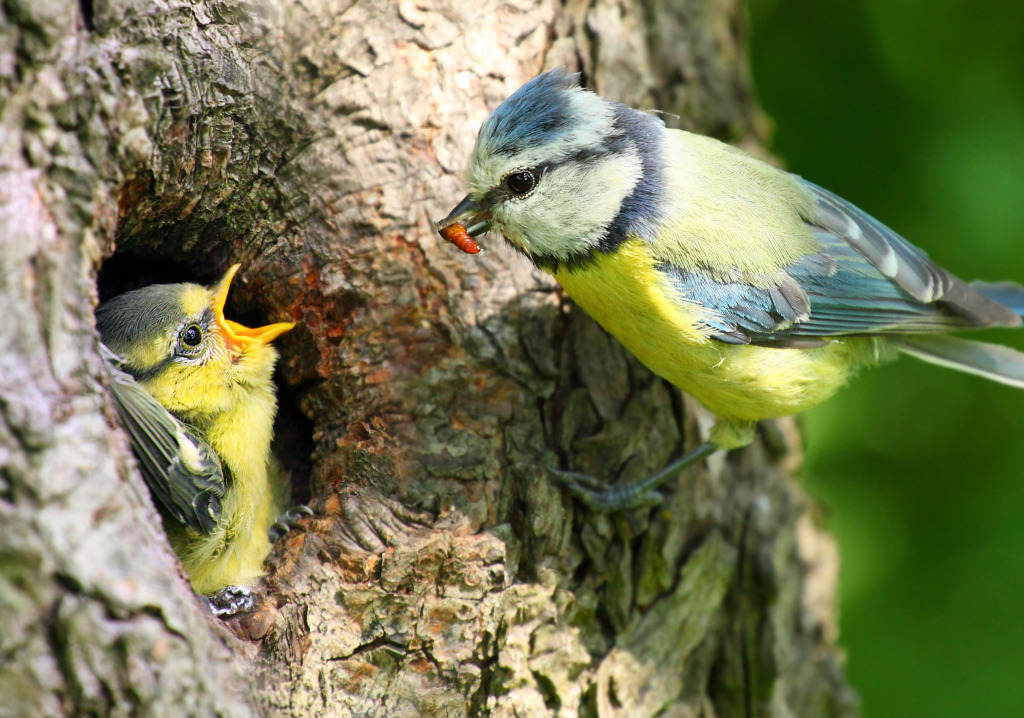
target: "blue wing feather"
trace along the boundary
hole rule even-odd
[[[816,215],[808,219],[820,247],[816,252],[803,257],[772,277],[737,277],[724,282],[712,277],[712,272],[681,268],[665,261],[657,266],[681,299],[702,305],[709,311],[701,318],[715,339],[728,343],[750,343],[774,346],[804,346],[842,335],[935,333],[998,325],[1015,326],[1021,321],[1013,303],[999,301],[1011,296],[1024,307],[1024,289],[1012,283],[969,285],[932,262],[925,253],[853,205],[812,184],[804,183],[818,202]]]

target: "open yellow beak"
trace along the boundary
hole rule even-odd
[[[243,351],[252,344],[266,344],[295,326],[294,322],[286,322],[276,323],[257,328],[250,328],[225,318],[224,309],[231,283],[241,264],[236,264],[229,268],[223,277],[212,289],[214,296],[213,306],[215,314],[215,320],[223,333],[229,351],[236,353]]]

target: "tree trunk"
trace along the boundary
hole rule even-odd
[[[747,76],[744,10],[728,0],[512,2],[204,0],[7,0],[0,32],[0,234],[0,347],[0,715],[633,716],[849,716],[857,713],[835,644],[835,551],[791,476],[800,461],[792,423],[766,424],[759,442],[680,477],[659,509],[608,516],[587,512],[549,479],[547,467],[569,466],[608,478],[639,479],[698,441],[707,420],[698,406],[649,372],[564,298],[553,281],[490,237],[481,255],[465,256],[439,240],[431,225],[464,194],[459,180],[481,120],[508,94],[543,68],[564,64],[582,71],[587,86],[630,105],[676,113],[667,121],[755,148],[764,131]],[[299,321],[282,341],[278,454],[317,513],[275,547],[261,610],[223,626],[207,615],[178,573],[101,383],[92,311],[98,298],[155,281],[212,281],[235,260],[243,263],[231,310],[242,319]],[[438,517],[429,526],[415,520],[425,509]]]

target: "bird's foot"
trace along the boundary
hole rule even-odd
[[[552,474],[556,481],[564,486],[591,509],[602,512],[610,512],[659,505],[664,499],[657,490],[664,482],[690,466],[702,460],[718,449],[714,443],[706,442],[670,464],[657,473],[640,481],[628,484],[609,486],[600,480],[585,474],[558,470],[552,470]]]
[[[300,504],[290,508],[280,515],[275,522],[268,530],[268,536],[271,543],[275,543],[297,525],[300,519],[314,515],[313,511],[308,505]]]
[[[205,597],[210,611],[215,616],[222,618],[229,618],[238,614],[253,611],[256,605],[256,594],[250,589],[238,586],[228,586],[210,595]]]
[[[653,507],[663,502],[663,497],[655,488],[645,491],[637,490],[633,484],[611,486],[597,478],[581,473],[552,469],[551,473],[555,480],[591,509],[600,512],[610,512],[642,507]]]

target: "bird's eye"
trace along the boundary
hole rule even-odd
[[[189,347],[196,347],[201,343],[203,338],[202,331],[199,326],[193,324],[189,326],[182,332],[181,337],[182,343]]]
[[[516,195],[524,195],[532,190],[536,184],[536,179],[533,173],[528,170],[521,170],[508,175],[505,180],[505,184],[509,191]]]

